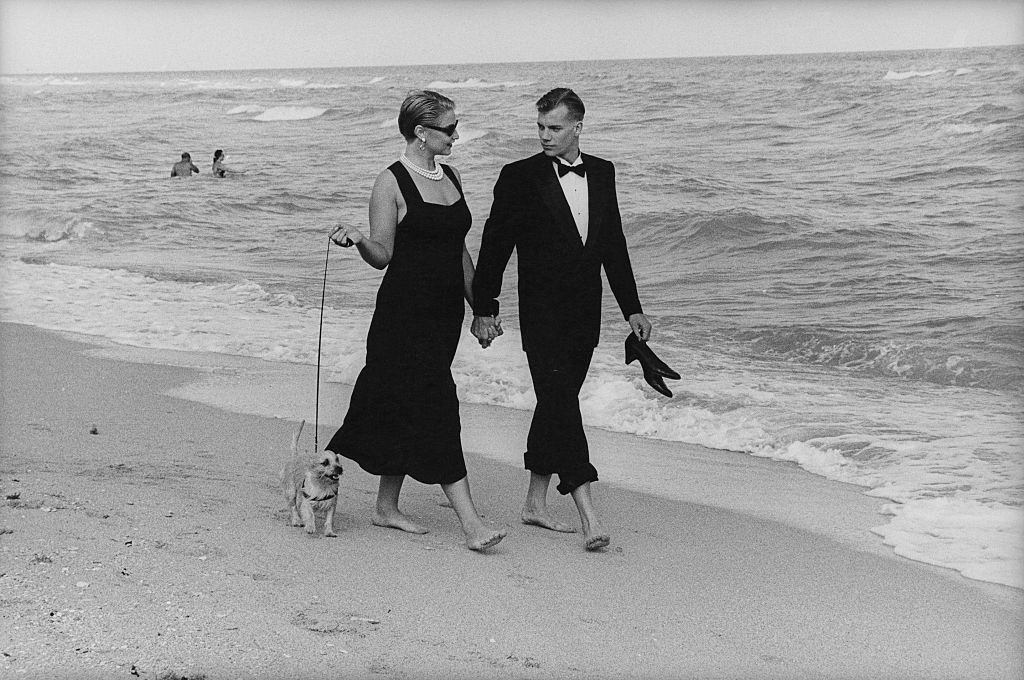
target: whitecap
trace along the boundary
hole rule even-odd
[[[487,134],[487,130],[472,129],[468,129],[464,131],[459,131],[459,138],[454,142],[457,146],[468,142],[482,137]]]
[[[227,115],[233,115],[245,113],[259,113],[263,111],[263,107],[252,105],[239,105],[227,111]]]
[[[943,69],[936,69],[929,71],[919,71],[897,72],[890,69],[884,77],[884,80],[904,80],[919,77],[927,77],[947,72]]]
[[[273,107],[254,117],[252,120],[265,122],[272,121],[286,121],[305,120],[315,118],[324,114],[329,109],[317,107],[285,106]]]
[[[947,124],[942,127],[942,131],[954,135],[974,134],[980,132],[981,128],[975,125],[967,124]]]
[[[450,81],[433,81],[427,87],[427,89],[435,90],[452,89],[478,89],[501,87],[501,83],[494,83],[475,78],[470,78],[463,81],[452,82]]]
[[[64,77],[48,77],[43,81],[48,85],[71,86],[79,86],[94,85],[94,82],[86,80],[82,80],[77,77],[66,78]]]
[[[68,239],[85,237],[98,231],[92,222],[73,218],[69,221],[62,221],[56,218],[43,215],[33,217],[21,215],[7,215],[4,220],[0,221],[0,235],[24,239],[29,241],[52,242],[63,241]]]

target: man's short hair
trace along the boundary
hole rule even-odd
[[[574,91],[568,88],[555,88],[543,95],[536,103],[537,110],[541,113],[548,113],[561,105],[565,105],[571,117],[576,121],[582,121],[585,114],[585,108],[582,101]]]
[[[190,154],[191,153],[185,152],[181,154],[182,161],[183,160],[189,160],[191,159]]]

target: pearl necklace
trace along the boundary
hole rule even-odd
[[[403,162],[415,173],[430,180],[439,181],[445,176],[442,168],[440,164],[435,164],[435,170],[431,171],[425,170],[414,163],[403,153],[400,159]]]

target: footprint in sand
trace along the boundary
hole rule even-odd
[[[379,630],[380,620],[376,618],[357,613],[332,611],[319,605],[310,605],[310,607],[296,612],[291,619],[292,625],[321,634],[342,634],[353,635],[362,638]]]

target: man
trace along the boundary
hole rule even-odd
[[[193,172],[198,174],[201,171],[192,163],[190,155],[187,151],[181,154],[181,160],[173,165],[170,177],[184,177],[189,178]]]
[[[591,463],[579,406],[579,394],[599,338],[602,297],[601,266],[623,315],[642,342],[650,337],[651,325],[642,311],[622,229],[612,163],[580,152],[579,143],[585,110],[581,99],[569,88],[556,88],[538,100],[538,132],[543,152],[503,167],[494,189],[494,201],[484,228],[474,283],[472,332],[485,348],[502,332],[498,317],[501,280],[513,249],[518,251],[520,331],[537,399],[523,460],[531,475],[521,521],[556,531],[571,532],[576,530],[550,516],[546,502],[551,475],[559,475],[558,492],[571,495],[580,514],[586,550],[602,549],[611,541],[594,512],[590,486],[599,476]]]

